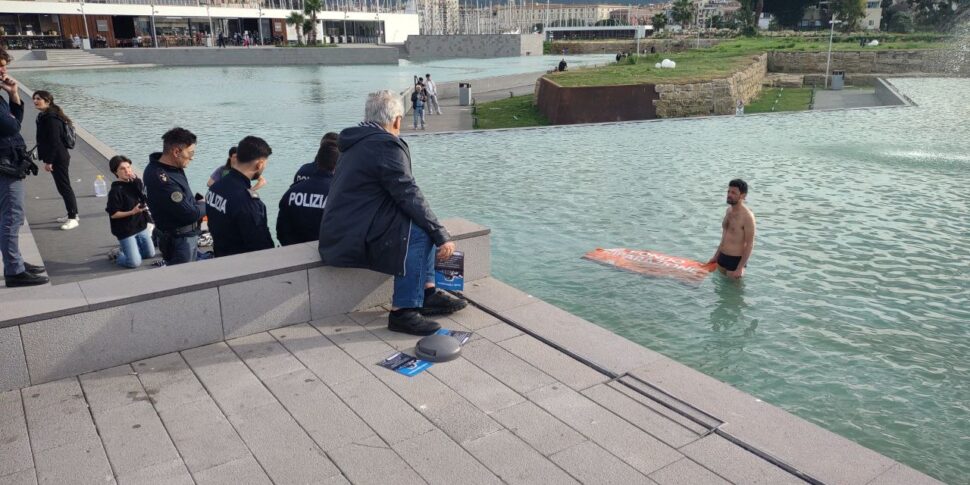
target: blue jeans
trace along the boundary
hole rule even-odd
[[[415,107],[413,111],[414,123],[414,128],[417,129],[420,121],[420,125],[422,128],[425,126],[424,107]]]
[[[141,265],[143,259],[151,258],[155,256],[155,248],[151,238],[151,231],[147,228],[141,232],[132,236],[119,240],[120,250],[116,261],[118,265],[129,268],[136,268]]]
[[[4,276],[11,276],[19,274],[25,271],[22,257],[19,250],[19,230],[25,220],[24,209],[25,183],[20,179],[16,179],[0,175],[0,253],[2,253],[3,269]]]
[[[395,308],[421,308],[424,303],[424,290],[428,283],[433,284],[435,280],[435,272],[434,268],[436,249],[427,232],[416,226],[411,222],[408,246],[405,261],[405,276],[394,276],[394,291],[391,305]]]
[[[167,265],[173,265],[186,263],[196,261],[197,252],[198,236],[196,235],[175,236],[163,233],[159,233],[159,247]]]

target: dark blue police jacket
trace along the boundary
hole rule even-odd
[[[271,248],[275,246],[268,228],[266,207],[255,191],[251,190],[251,181],[238,170],[232,169],[221,179],[211,186],[205,198],[209,229],[213,239],[213,250],[216,257],[231,255]]]
[[[325,203],[333,178],[333,173],[319,172],[318,174],[292,185],[282,197],[279,203],[279,209],[276,226],[277,238],[283,246],[287,245],[318,240],[319,236],[319,229],[324,210]]]
[[[9,149],[21,147],[25,147],[25,143],[20,133],[22,123],[24,115],[24,105],[22,100],[20,104],[11,104],[4,98],[0,96],[0,149]]]
[[[295,184],[314,177],[329,176],[333,175],[323,170],[320,170],[314,162],[310,162],[301,166],[295,174],[293,182],[291,186]]]
[[[197,235],[198,231],[188,227],[196,224],[205,214],[205,206],[203,202],[196,200],[183,170],[163,164],[159,160],[162,154],[157,152],[150,155],[149,162],[144,171],[143,178],[147,194],[147,202],[153,218],[158,229],[164,232],[170,233],[178,230],[178,235]]]

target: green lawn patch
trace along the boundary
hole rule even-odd
[[[478,104],[475,110],[476,123],[475,128],[482,129],[512,128],[550,125],[549,121],[533,104],[534,95],[519,96]]]
[[[667,83],[698,82],[726,77],[754,61],[752,54],[727,53],[704,50],[698,50],[679,53],[651,54],[640,56],[634,65],[626,61],[601,67],[556,73],[546,75],[553,81],[565,87]],[[658,69],[654,65],[664,59],[671,59],[677,63],[675,69]]]
[[[796,111],[808,110],[811,102],[812,94],[812,88],[801,87],[803,88],[764,88],[760,96],[745,106],[745,114],[771,112]]]

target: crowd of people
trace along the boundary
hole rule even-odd
[[[430,335],[441,327],[426,316],[448,314],[464,309],[467,302],[435,288],[435,261],[450,258],[456,247],[445,227],[439,222],[413,177],[409,146],[400,136],[406,110],[400,96],[389,90],[368,95],[363,123],[322,137],[313,162],[300,167],[278,204],[277,239],[284,245],[317,241],[323,264],[337,267],[364,268],[394,276],[392,308],[387,321],[389,330],[417,335]],[[265,139],[247,135],[229,150],[227,160],[212,172],[205,197],[192,190],[185,172],[194,158],[198,141],[191,131],[176,126],[162,136],[162,151],[152,153],[140,179],[130,158],[120,155],[109,160],[109,168],[116,178],[108,192],[106,208],[112,233],[119,241],[113,258],[119,265],[133,269],[160,251],[165,266],[189,263],[197,259],[203,220],[207,220],[215,258],[274,248],[266,208],[257,191],[267,182],[263,176],[273,151]],[[6,74],[9,55],[0,48],[0,88],[9,99],[0,98],[0,251],[3,257],[5,282],[8,287],[39,285],[48,281],[43,267],[25,262],[19,252],[18,232],[24,221],[24,178],[39,173],[19,132],[25,109],[15,80]],[[53,174],[67,211],[62,229],[78,228],[77,205],[68,173],[74,126],[49,92],[37,91],[32,98],[37,109],[39,156],[47,171]],[[748,184],[734,179],[729,185],[721,244],[710,261],[733,278],[742,276],[754,243],[754,216],[744,203]],[[423,108],[439,113],[434,83],[428,74],[414,89],[415,126],[423,122]]]
[[[448,232],[435,216],[412,175],[410,151],[400,134],[405,114],[402,98],[389,90],[369,94],[362,124],[323,136],[313,162],[300,167],[280,202],[276,225],[277,239],[284,245],[317,241],[323,263],[335,267],[364,268],[394,276],[394,289],[388,329],[415,335],[430,335],[441,327],[426,316],[448,314],[461,310],[468,303],[435,288],[435,260],[449,258],[456,248]],[[206,196],[193,192],[185,172],[194,158],[198,140],[191,131],[176,126],[162,136],[162,151],[152,153],[140,179],[131,159],[121,154],[108,160],[115,179],[105,197],[111,233],[119,242],[111,257],[121,266],[134,269],[159,252],[166,266],[195,262],[203,221],[207,221],[215,258],[274,248],[265,205],[257,192],[265,182],[263,175],[273,151],[265,139],[246,135],[229,152],[227,160],[210,175]],[[19,250],[18,232],[24,221],[24,187],[26,176],[39,173],[20,131],[25,109],[15,80],[6,74],[9,55],[0,48],[0,89],[9,96],[0,98],[0,240],[5,282],[9,288],[48,283],[44,267],[25,262]],[[67,209],[63,230],[79,227],[76,201],[68,171],[74,131],[72,122],[47,91],[37,91],[32,98],[37,109],[39,158],[52,175]],[[423,95],[436,109],[434,84],[428,75],[423,81]]]

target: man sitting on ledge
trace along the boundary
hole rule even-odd
[[[467,303],[436,290],[434,280],[434,260],[449,258],[456,248],[449,234],[433,213],[412,175],[409,147],[399,136],[405,109],[400,96],[388,90],[369,94],[365,108],[365,121],[358,126],[342,130],[339,139],[341,155],[326,203],[320,229],[319,251],[324,263],[331,266],[365,268],[394,276],[394,291],[388,328],[393,331],[419,335],[429,335],[441,328],[437,323],[421,316],[450,314],[465,307]]]

